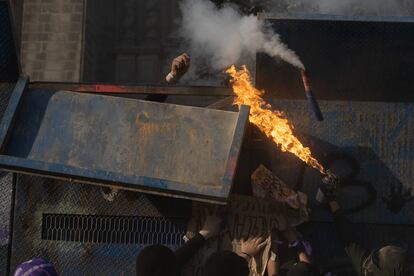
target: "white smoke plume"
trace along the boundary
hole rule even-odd
[[[304,69],[304,65],[293,51],[289,49],[286,45],[282,43],[278,35],[262,21],[257,19],[255,15],[242,15],[235,6],[225,6],[219,10],[212,2],[206,0],[184,0],[180,6],[182,14],[181,35],[190,44],[190,52],[193,58],[204,58],[209,61],[208,64],[214,70],[222,70],[233,64],[239,63],[242,58],[252,58],[258,52],[262,52],[276,58],[279,58],[299,68]]]

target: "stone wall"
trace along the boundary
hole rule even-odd
[[[21,41],[21,54],[22,68],[24,73],[30,76],[31,80],[64,81],[79,81],[81,73],[82,34],[85,0],[24,0],[23,11],[23,19]]]

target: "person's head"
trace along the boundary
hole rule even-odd
[[[373,252],[366,260],[363,265],[367,275],[405,275],[409,268],[407,261],[407,257],[406,250],[400,247],[396,246],[385,246]]]
[[[178,276],[180,272],[179,271],[179,267],[177,259],[174,253],[171,249],[161,245],[153,245],[147,247],[143,249],[137,257],[136,264],[136,275],[143,276],[166,276],[164,275]]]
[[[212,254],[209,256],[204,264],[204,276],[248,276],[250,272],[247,261],[243,258],[239,256],[235,253],[230,251],[221,251]]]
[[[57,276],[59,275],[51,264],[42,258],[35,258],[33,259],[25,262],[17,266],[16,270],[15,271],[14,276],[21,276],[25,275],[30,276]]]

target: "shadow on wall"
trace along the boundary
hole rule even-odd
[[[406,206],[412,202],[411,187],[406,183],[402,183],[380,158],[376,154],[371,148],[359,146],[341,148],[311,136],[301,135],[300,139],[303,143],[310,146],[314,155],[326,168],[330,169],[342,179],[343,186],[339,200],[344,209],[348,209],[355,221],[369,223],[379,223],[414,224],[414,213]],[[306,165],[293,155],[275,150],[272,155],[272,166],[275,173],[289,184],[306,193],[309,197],[309,203],[312,210],[312,220],[325,222],[331,221],[329,213],[316,202],[315,195],[321,179],[320,173]]]
[[[311,136],[301,135],[300,139],[305,145],[310,145],[315,157],[326,167],[330,169],[343,179],[343,184],[339,200],[342,207],[348,210],[348,216],[353,223],[359,241],[367,248],[376,248],[390,244],[398,245],[407,249],[410,253],[414,253],[414,237],[412,233],[414,229],[414,217],[410,207],[412,198],[410,189],[406,183],[402,183],[380,158],[375,153],[371,148],[359,146],[341,148]],[[327,209],[316,202],[315,197],[317,189],[321,179],[320,173],[306,165],[297,158],[291,154],[273,150],[271,156],[273,172],[287,183],[306,193],[308,197],[311,210],[311,221],[298,227],[300,232],[310,241],[314,250],[315,260],[325,268],[331,268],[340,275],[353,275],[350,266],[331,216]]]

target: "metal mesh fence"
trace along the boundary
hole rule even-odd
[[[7,270],[8,251],[9,237],[10,216],[11,206],[12,198],[11,200],[12,192],[12,185],[13,175],[12,173],[0,172],[0,225],[0,275],[5,275]]]
[[[183,242],[182,238],[185,233],[186,225],[192,204],[188,201],[162,197],[148,196],[138,193],[120,191],[113,201],[104,200],[101,187],[83,184],[76,184],[64,181],[24,175],[18,175],[16,183],[16,202],[25,202],[15,206],[11,271],[20,263],[36,256],[41,256],[51,262],[62,275],[118,275],[124,273],[128,275],[134,274],[135,268],[135,259],[141,249],[147,245],[157,243],[163,244],[173,249],[179,247]]]
[[[105,243],[142,244],[159,244],[175,246],[182,244],[182,235],[186,230],[185,223],[182,219],[178,219],[162,217],[149,217],[143,216],[139,217],[119,216],[82,215],[70,214],[43,214],[42,221],[42,239],[47,240],[82,242]]]

